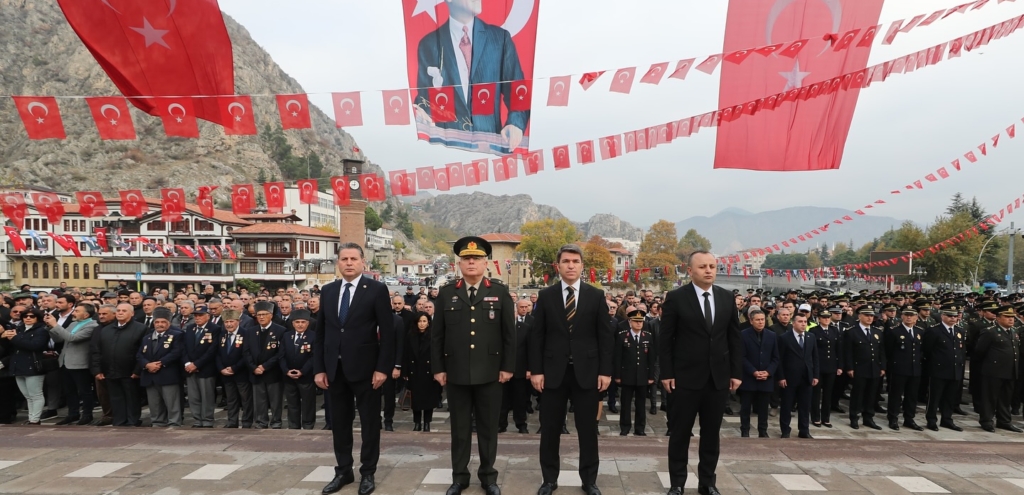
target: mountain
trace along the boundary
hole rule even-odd
[[[2,181],[49,187],[61,191],[93,189],[114,193],[118,189],[141,188],[154,197],[158,188],[172,186],[194,193],[199,185],[219,185],[216,195],[222,201],[228,198],[231,183],[252,182],[262,173],[267,178],[284,178],[269,140],[255,136],[225,136],[220,126],[200,121],[200,139],[166,138],[160,119],[132,109],[131,114],[139,138],[135,141],[100,141],[85,100],[58,98],[68,140],[29,141],[11,98],[0,100],[0,168],[5,171]],[[120,94],[66,21],[56,1],[0,0],[0,47],[0,87],[5,95],[95,96]],[[262,95],[304,92],[301,86],[275,63],[242,26],[226,15],[225,20],[233,46],[236,93]],[[321,177],[339,173],[342,158],[366,160],[353,138],[316,107],[311,107],[313,130],[285,131],[284,136],[297,158],[314,151],[325,165]],[[253,100],[256,123],[262,133],[265,125],[280,128],[275,98],[255,96]],[[371,164],[366,171],[380,171]]]
[[[518,233],[523,223],[549,218],[556,219],[566,218],[556,207],[536,204],[529,195],[497,196],[479,192],[468,194],[443,194],[417,203],[422,220],[429,221],[452,230],[461,235],[481,234],[493,232]],[[622,238],[635,241],[641,241],[643,230],[623,221],[614,215],[596,214],[585,223],[573,222],[586,239],[596,234],[606,238]]]
[[[691,228],[711,241],[714,252],[724,254],[752,248],[760,248],[806,232],[813,228],[828,224],[835,228],[826,233],[816,236],[812,241],[817,243],[854,242],[854,247],[858,247],[892,228],[898,228],[903,221],[892,217],[858,216],[852,211],[842,209],[813,207],[807,206],[757,213],[751,213],[731,208],[710,217],[702,216],[692,217],[676,223],[677,232],[681,236]],[[846,215],[856,217],[855,221],[839,226],[831,222]],[[798,249],[803,250],[811,244],[803,243]]]

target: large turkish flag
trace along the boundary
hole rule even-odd
[[[138,108],[151,115],[163,115],[154,98],[132,98],[138,96],[165,96],[234,95],[234,80],[232,47],[217,0],[101,0],[97,1],[57,0],[69,23],[119,90]],[[196,99],[196,116],[223,125],[232,119],[218,108],[215,98]]]
[[[724,64],[721,68],[720,108],[728,108],[867,68],[871,48],[853,45],[838,51],[822,38],[822,33],[845,33],[859,27],[877,25],[884,0],[730,0],[723,54],[794,40],[810,40],[793,58],[778,53],[750,56],[738,64]],[[734,115],[728,119],[724,115],[718,130],[715,167],[769,171],[801,171],[834,169],[839,168],[859,94],[859,88],[851,85],[849,89],[781,104],[772,109],[765,108],[750,115]]]

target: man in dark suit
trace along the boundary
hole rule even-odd
[[[200,304],[195,307],[194,315],[195,321],[183,330],[184,354],[182,358],[186,379],[188,402],[193,419],[192,428],[212,428],[214,424],[214,412],[216,403],[215,392],[215,383],[219,370],[216,365],[216,353],[222,330],[221,326],[211,322],[207,306]]]
[[[996,317],[995,324],[980,332],[974,348],[974,354],[982,363],[982,383],[980,387],[981,396],[979,414],[979,423],[985,431],[993,432],[997,428],[1019,433],[1023,430],[1012,424],[1011,405],[1014,382],[1018,377],[1020,361],[1020,339],[1014,328],[1016,314],[1013,306],[1005,305],[995,310]],[[995,417],[995,429],[992,425]]]
[[[798,408],[798,437],[803,438],[812,438],[809,432],[809,425],[812,389],[819,382],[818,378],[820,370],[815,335],[806,333],[807,317],[803,315],[797,315],[792,319],[793,331],[782,335],[779,339],[779,350],[780,364],[778,378],[781,389],[782,387],[780,425],[783,438],[789,438],[791,431],[791,417],[793,405],[796,401]]]
[[[738,313],[732,292],[713,285],[718,270],[715,257],[707,251],[696,251],[688,257],[688,272],[693,282],[670,292],[663,305],[660,351],[662,385],[674,396],[669,414],[673,425],[668,450],[671,488],[668,495],[681,495],[686,480],[688,449],[692,428],[698,413],[700,417],[700,438],[698,473],[698,493],[705,495],[718,495],[715,471],[719,457],[721,424],[729,394],[740,387],[743,367],[743,346],[740,336]]]
[[[952,419],[953,409],[959,405],[958,392],[964,373],[965,351],[965,337],[961,329],[957,328],[960,313],[954,303],[948,303],[941,306],[941,323],[928,329],[924,336],[923,342],[925,361],[929,374],[930,392],[926,416],[928,429],[938,431],[940,426],[956,431],[962,431],[962,428],[956,425]],[[941,423],[938,422],[938,415],[941,410]]]
[[[501,100],[509,110],[514,95],[513,82],[523,80],[524,76],[517,51],[509,32],[501,27],[489,25],[476,16],[482,12],[480,0],[448,0],[449,19],[436,30],[425,35],[419,42],[417,86],[419,90],[415,105],[417,121],[452,131],[468,131],[468,135],[455,141],[472,140],[476,133],[501,134],[497,136],[480,137],[490,142],[490,150],[496,153],[506,154],[521,146],[530,116],[530,111],[508,111],[506,119],[502,122]],[[429,116],[431,105],[429,88],[438,88],[444,86],[454,86],[455,94],[454,109],[455,121],[441,122]],[[489,95],[495,111],[486,116],[472,111],[474,105],[473,84],[496,83],[501,96]]]
[[[852,382],[849,415],[852,429],[859,429],[858,418],[862,415],[864,425],[877,430],[882,430],[873,420],[875,409],[877,389],[886,369],[885,346],[881,343],[882,330],[873,325],[875,313],[873,307],[866,305],[858,308],[858,322],[846,330],[843,343],[844,357],[843,368]]]
[[[634,427],[631,415],[631,404],[636,415],[634,436],[646,436],[646,413],[645,408],[647,388],[654,383],[655,378],[653,365],[656,349],[653,336],[646,329],[646,314],[643,310],[637,309],[627,314],[629,330],[618,334],[613,351],[613,377],[622,393],[622,409],[619,423],[621,436],[627,436],[630,429]]]
[[[842,375],[842,334],[837,324],[833,323],[830,310],[822,306],[818,313],[818,324],[808,332],[815,336],[820,372],[818,377],[819,381],[812,391],[811,410],[811,421],[816,426],[824,426],[832,428],[830,421],[831,408],[834,385],[838,376]]]
[[[394,322],[387,286],[362,275],[366,265],[362,247],[354,242],[340,245],[337,264],[343,279],[325,285],[321,292],[321,309],[316,324],[314,354],[315,383],[320,388],[328,391],[331,407],[331,421],[336,459],[335,478],[322,490],[324,494],[334,493],[354,481],[352,452],[354,415],[357,408],[361,422],[360,480],[359,495],[367,495],[375,490],[374,476],[379,458],[380,442],[381,387],[395,366]]]
[[[914,307],[906,306],[901,311],[901,322],[892,325],[884,332],[885,350],[887,360],[887,380],[889,385],[887,415],[890,429],[899,430],[898,418],[901,408],[903,412],[903,426],[918,431],[924,430],[914,420],[916,413],[919,386],[921,382],[923,358],[923,339],[924,329],[918,326],[918,312]]]
[[[615,334],[611,327],[604,292],[582,282],[580,278],[584,270],[582,248],[570,244],[561,247],[556,256],[556,267],[561,281],[540,291],[534,312],[535,326],[530,338],[529,362],[533,387],[541,393],[541,426],[540,459],[543,481],[537,495],[549,495],[556,489],[560,465],[559,444],[568,399],[572,399],[580,449],[579,470],[583,491],[589,495],[600,495],[600,490],[596,486],[599,463],[597,420],[598,395],[609,387],[613,372],[613,350]]]
[[[480,237],[464,237],[454,242],[453,251],[459,258],[458,265],[463,277],[442,286],[439,291],[438,304],[431,331],[431,366],[436,381],[447,388],[451,426],[453,482],[446,495],[458,495],[469,486],[470,474],[468,468],[472,443],[472,423],[475,419],[480,465],[477,473],[485,494],[500,495],[494,464],[497,452],[498,425],[501,406],[502,385],[512,379],[516,358],[514,307],[507,287],[500,280],[484,278],[491,245]]]
[[[136,426],[141,423],[141,412],[138,377],[141,371],[136,354],[141,345],[142,339],[147,333],[142,323],[133,320],[134,309],[130,303],[122,303],[117,305],[115,313],[115,321],[94,333],[90,345],[90,370],[97,380],[104,383],[108,392],[111,406],[113,426]]]
[[[393,421],[396,403],[396,392],[401,385],[401,370],[404,359],[403,353],[404,343],[412,321],[414,317],[414,313],[405,308],[404,300],[400,297],[396,296],[391,298],[392,304],[395,347],[395,363],[392,370],[388,374],[388,378],[382,386],[383,410],[383,430],[388,431],[394,431]],[[400,307],[398,301],[402,301]]]
[[[254,407],[254,428],[259,429],[271,428],[280,430],[282,423],[283,393],[283,375],[280,368],[281,346],[285,330],[283,326],[273,323],[275,304],[270,302],[258,302],[255,307],[256,313],[257,328],[243,346],[244,353],[251,383]],[[272,411],[272,415],[268,415],[268,411]]]
[[[752,325],[741,332],[741,336],[744,346],[744,358],[742,383],[738,391],[741,401],[740,417],[741,421],[741,437],[749,437],[751,406],[754,406],[757,416],[757,429],[759,438],[768,438],[768,409],[770,397],[774,389],[779,366],[779,351],[777,342],[779,335],[770,330],[766,331],[766,316],[759,310],[750,312],[749,319]]]
[[[499,432],[506,432],[508,425],[508,413],[512,411],[514,421],[519,433],[529,433],[527,422],[527,406],[530,399],[530,374],[528,370],[528,341],[530,332],[534,324],[534,319],[530,313],[533,305],[528,299],[519,299],[516,303],[516,364],[512,379],[503,385],[503,391],[502,408],[499,420]]]
[[[286,331],[283,337],[280,365],[284,377],[284,393],[288,408],[288,428],[312,430],[315,424],[316,396],[313,381],[313,354],[314,336],[308,330],[313,320],[308,310],[302,309],[291,312],[289,321],[293,329]]]
[[[146,389],[151,418],[151,422],[153,427],[181,426],[182,415],[180,389],[182,373],[180,360],[184,349],[181,340],[181,331],[170,326],[171,312],[163,307],[157,308],[151,313],[152,321],[152,330],[144,335],[137,353],[138,364],[141,369],[140,385]]]
[[[248,376],[248,370],[244,356],[243,345],[252,335],[251,331],[241,327],[240,319],[241,315],[240,311],[234,309],[224,310],[221,316],[224,328],[216,355],[216,367],[220,374],[225,396],[227,413],[225,428],[239,428],[239,414],[241,410],[241,427],[246,428],[252,427],[253,417],[252,388]]]

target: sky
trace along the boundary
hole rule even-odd
[[[1024,91],[1020,91],[1023,75],[1024,30],[957,58],[862,89],[840,170],[790,173],[713,169],[716,136],[713,129],[654,149],[563,171],[548,170],[533,176],[452,191],[531,195],[536,203],[553,205],[574,221],[584,221],[596,213],[611,213],[644,229],[661,218],[675,222],[696,215],[711,216],[731,206],[755,212],[807,205],[856,209],[881,198],[888,202],[873,213],[927,224],[947,206],[954,192],[976,197],[992,212],[1024,193],[1019,166],[1024,156],[1024,137],[1006,140],[984,160],[922,190],[894,196],[889,192],[948,164],[1015,122],[1024,134]],[[403,11],[399,0],[304,0],[298,3],[266,0],[219,0],[223,10],[239,22],[288,74],[313,95],[311,101],[333,117],[329,93],[407,88]],[[541,0],[534,77],[552,77],[573,74],[575,82],[585,72],[638,66],[637,80],[651,63],[698,58],[722,52],[727,1],[657,0],[626,2],[607,0]],[[718,106],[718,71],[712,76],[692,72],[685,81],[665,80],[658,86],[634,84],[632,95],[608,93],[609,73],[587,92],[574,84],[569,107],[546,107],[547,81],[537,83],[531,120],[531,149],[542,149],[641,128],[712,110]],[[379,93],[363,93],[364,126],[347,128],[368,158],[387,171],[441,165],[487,157],[416,141],[413,126],[384,126]],[[894,45],[873,44],[869,65],[924,49],[1024,13],[1024,2],[992,2],[982,9],[899,34]],[[958,5],[967,0],[887,0],[880,18],[884,30],[893,21]]]

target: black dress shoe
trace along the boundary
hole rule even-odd
[[[502,426],[504,427],[499,427],[498,432],[499,433],[506,433],[507,431],[507,426]]]
[[[985,431],[993,433],[995,432],[995,428],[993,426],[989,425],[985,426],[982,426],[982,429]]]
[[[720,493],[715,486],[700,486],[699,484],[697,493],[701,495],[721,495],[721,491]]]
[[[415,422],[413,431],[422,431],[422,424],[420,423],[416,423]]]
[[[833,426],[832,424],[828,422],[823,422],[822,425],[828,428],[833,428]]]
[[[634,431],[634,436],[647,436],[645,432],[643,431],[636,431],[635,433]]]
[[[222,428],[235,429],[239,428],[238,427],[238,424],[226,424],[222,426]]]
[[[790,438],[790,432],[783,432],[780,438],[785,438],[783,439]]]
[[[343,487],[354,482],[354,473],[350,472],[342,475],[336,475],[331,482],[326,485],[322,490],[321,494],[326,495],[338,492]]]
[[[652,415],[657,415],[658,411],[657,407],[656,406],[652,404],[649,410],[649,414]]]
[[[766,432],[759,432],[758,434],[758,438],[770,438],[769,434]]]
[[[1024,430],[1021,429],[1011,424],[1004,424],[996,426],[1000,429],[1001,429],[1017,433],[1021,433],[1024,432]]]
[[[894,421],[890,422],[889,423],[889,428],[895,431],[897,431],[900,429],[898,423]]]
[[[384,430],[387,431],[392,432],[394,431],[393,424],[385,424],[384,426]]]
[[[500,495],[501,491],[497,484],[492,483],[487,485],[482,485],[483,490],[486,495]]]
[[[320,429],[323,430],[330,430],[333,428],[329,425],[325,425]]]
[[[431,432],[430,423],[428,422],[426,423],[424,423],[423,431],[426,432]]]
[[[463,485],[458,483],[454,483],[446,490],[446,495],[460,495],[469,485]]]
[[[725,414],[731,416],[735,414],[731,408],[731,406],[727,405],[725,409]]]
[[[750,437],[750,435],[748,431],[741,431],[741,438],[746,438]]]
[[[667,493],[667,495],[682,495],[683,493],[683,488],[681,487],[672,487]]]
[[[620,431],[620,436],[628,436],[629,431]]]
[[[610,410],[608,411],[614,414],[619,414],[620,411],[619,410],[616,406],[612,405],[610,405],[608,409]],[[570,411],[568,412],[572,412],[574,411]]]
[[[798,436],[800,438],[807,439],[811,439],[813,438],[809,432],[804,432],[806,433],[799,433]]]
[[[528,427],[525,425],[518,427],[518,433],[523,434],[528,434],[529,432]]]
[[[78,417],[67,417],[62,420],[54,424],[61,426],[66,425],[67,425],[78,422],[80,418]]]
[[[950,422],[951,423],[943,423],[939,426],[955,431],[960,432],[964,431],[962,430],[964,429],[958,426],[954,423]]]
[[[960,415],[967,415],[967,414],[961,407],[957,407],[953,409],[953,411],[954,413]]]
[[[582,488],[583,492],[587,495],[601,495],[601,491],[594,485],[583,485]]]
[[[358,495],[368,495],[372,493],[375,489],[375,483],[373,475],[364,475],[361,479],[358,491]]]
[[[551,495],[558,487],[557,483],[543,483],[537,491],[537,495]]]
[[[561,432],[562,435],[568,435],[569,433],[567,426],[563,425]]]
[[[531,405],[527,405],[526,410],[527,414],[532,414],[535,412],[532,406]]]
[[[860,427],[857,422],[853,421],[851,421],[850,427],[855,430],[860,428]]]
[[[919,426],[916,422],[911,421],[909,422],[904,422],[903,426],[911,429],[915,431],[923,431],[923,428]]]
[[[94,421],[92,420],[94,420],[92,416],[84,416],[75,424],[80,425],[88,425]]]
[[[872,420],[866,420],[862,423],[864,423],[864,425],[870,428],[877,430],[883,429]]]
[[[939,431],[939,427],[937,424],[933,423],[928,423],[926,428],[932,431]]]

